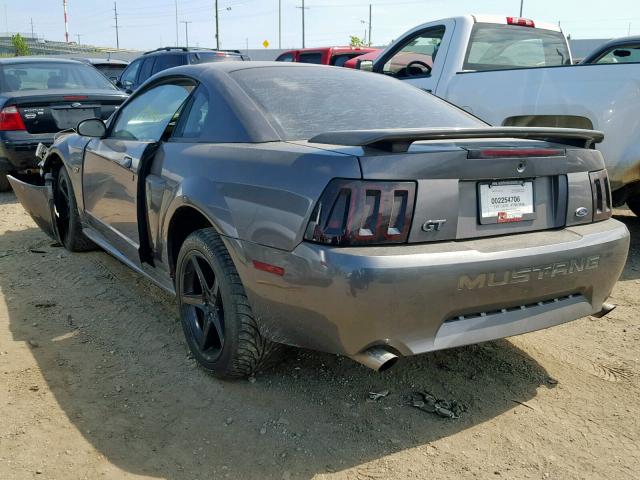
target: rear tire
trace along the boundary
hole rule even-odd
[[[0,192],[6,192],[11,190],[11,187],[9,182],[7,178],[7,174],[3,173],[0,173]]]
[[[190,349],[197,362],[205,371],[219,378],[239,378],[249,376],[268,367],[275,358],[281,346],[262,337],[255,320],[242,283],[224,243],[213,228],[194,231],[183,243],[177,260],[176,277],[176,288],[178,308],[185,336]]]
[[[637,196],[629,197],[626,202],[626,203],[628,207],[636,216],[640,217],[640,195],[635,195]]]
[[[82,231],[82,227],[79,215],[71,181],[65,167],[61,166],[56,177],[54,184],[55,225],[58,233],[59,239],[66,249],[73,252],[79,252],[92,250],[96,248],[95,244],[84,235]]]

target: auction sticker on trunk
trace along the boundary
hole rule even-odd
[[[481,224],[519,222],[535,218],[533,194],[533,181],[519,181],[506,181],[486,183],[479,184],[479,196],[480,204]]]

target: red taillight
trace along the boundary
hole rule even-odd
[[[63,99],[69,101],[76,101],[85,100],[89,97],[81,95],[69,95],[67,96],[63,96]]]
[[[496,149],[495,148],[491,149],[468,150],[468,158],[480,159],[485,158],[492,158],[537,157],[563,156],[567,155],[564,149],[539,148],[512,148]]]
[[[524,26],[529,27],[535,27],[535,24],[533,20],[519,17],[507,17],[507,24],[512,25]]]
[[[415,182],[400,182],[368,181],[333,179],[323,193],[313,213],[304,238],[310,241],[338,246],[399,243],[405,243],[408,237],[413,214],[416,186]]]
[[[15,106],[9,106],[4,108],[0,112],[0,131],[7,131],[26,130],[26,128],[22,118],[18,110]]]

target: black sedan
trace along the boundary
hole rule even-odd
[[[76,127],[79,121],[95,117],[107,119],[128,96],[121,92],[93,67],[82,62],[66,59],[53,59],[32,57],[0,59],[0,191],[9,190],[6,174],[24,172],[35,167],[36,163],[34,153],[38,143],[53,144],[55,132]]]

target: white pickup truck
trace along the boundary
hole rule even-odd
[[[359,68],[389,75],[417,86],[459,106],[493,125],[516,126],[551,126],[595,129],[605,132],[605,141],[597,146],[605,158],[613,191],[614,203],[619,206],[626,201],[635,213],[640,214],[640,64],[615,64],[573,65],[567,40],[558,26],[515,17],[473,16],[469,15],[430,22],[419,26],[404,34],[382,52],[374,62],[362,60]]]

